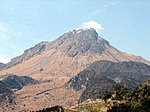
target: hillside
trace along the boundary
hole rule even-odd
[[[133,61],[127,62],[118,62],[116,63],[108,61],[97,61],[99,62],[95,62],[92,64],[86,69],[81,72],[76,76],[71,79],[70,80],[67,84],[70,88],[72,88],[77,91],[84,89],[84,90],[80,98],[80,102],[81,101],[88,99],[88,98],[93,99],[99,98],[102,92],[105,91],[111,91],[112,86],[118,84],[126,86],[130,89],[134,89],[144,82],[150,78],[150,66],[147,65],[142,63],[136,62],[131,62]]]
[[[24,86],[38,84],[39,82],[38,81],[26,76],[19,76],[11,74],[12,75],[10,75],[2,80],[3,83],[4,81],[6,88],[12,89],[16,89],[19,90],[20,89]]]
[[[12,74],[5,74],[7,75],[2,75],[4,76],[0,78],[4,78],[0,81],[0,111],[5,111],[3,112],[7,111],[5,112],[9,111],[9,109],[13,111],[12,108],[13,110],[16,104],[16,100],[15,102],[17,95],[16,93],[15,95],[15,92],[23,88],[24,86],[37,84],[39,83],[38,81],[26,76],[19,76]]]
[[[3,95],[6,96],[13,93],[14,90],[19,90],[25,86],[30,85],[38,84],[39,82],[38,81],[26,76],[19,76],[12,74],[6,74],[6,76],[5,74],[3,78],[0,82],[0,86],[1,90],[0,88],[1,99]]]
[[[107,103],[102,99],[99,98],[95,100],[89,99],[88,99],[77,105],[66,109],[65,112],[85,112],[89,111],[96,112],[140,112],[150,112],[150,80],[149,80],[145,82],[132,91],[129,91],[124,94],[119,94],[125,98],[123,99],[116,99],[116,96],[112,95],[111,98],[109,98]],[[128,89],[127,87],[126,89]]]

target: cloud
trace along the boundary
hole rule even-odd
[[[85,22],[80,25],[80,28],[86,29],[87,28],[94,28],[98,33],[100,30],[104,30],[103,29],[102,25],[94,21],[87,21],[89,22]]]
[[[5,56],[0,56],[0,62],[5,63],[9,62],[10,60],[4,57]]]

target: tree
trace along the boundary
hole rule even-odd
[[[112,108],[108,110],[106,111],[108,112],[134,112],[132,108],[130,108],[132,107],[126,104],[122,103],[123,104],[119,104],[112,106]]]
[[[112,106],[111,109],[110,109],[106,112],[150,112],[150,87],[147,83],[145,84],[141,85],[143,86],[137,87],[132,93],[128,92],[131,93],[125,97],[127,98],[126,100],[122,99],[124,103],[118,103]],[[117,98],[119,98],[126,95],[125,90],[126,92],[126,88],[122,87],[118,85],[116,85],[115,87],[114,85],[114,90],[118,93],[117,96],[118,94]]]
[[[115,85],[114,84],[113,89],[116,95],[115,99],[117,100],[121,100],[126,99],[126,96],[127,98],[129,94],[130,96],[130,90],[126,87],[122,85],[116,84],[118,85]]]
[[[107,99],[111,98],[112,94],[110,92],[106,91],[102,92],[101,96],[102,98],[105,102],[106,103],[107,103]]]
[[[142,107],[142,109],[146,112],[150,112],[150,98],[145,98],[143,99],[142,99],[140,103],[141,103]]]

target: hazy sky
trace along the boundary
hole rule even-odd
[[[0,62],[8,62],[12,58],[21,54],[22,54],[25,49],[29,48],[42,41],[51,41],[61,35],[65,32],[85,25],[90,22],[92,24],[94,23],[99,30],[98,34],[108,41],[115,47],[122,51],[130,53],[136,55],[141,56],[149,60],[150,60],[150,0],[0,0]]]

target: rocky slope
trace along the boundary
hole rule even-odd
[[[3,67],[0,68],[3,69],[7,69],[18,64],[30,59],[31,58],[35,56],[40,54],[45,50],[47,42],[42,42],[38,44],[33,47],[26,50],[25,50],[23,54],[12,59],[11,60],[10,62],[9,62],[4,66],[4,64],[2,64],[0,62],[0,66],[2,66],[3,65]]]
[[[112,86],[116,84],[119,84],[124,85],[130,88],[130,89],[134,89],[144,82],[150,78],[150,66],[147,65],[142,63],[136,62],[131,62],[133,61],[127,62],[120,62],[116,63],[108,61],[99,61],[92,64],[86,69],[84,70],[76,76],[71,79],[67,84],[70,88],[72,88],[77,91],[84,89],[84,90],[80,98],[81,102],[82,101],[89,98],[95,99],[100,97],[100,94],[104,91],[111,91]]]
[[[13,92],[7,87],[6,86],[4,82],[0,81],[0,101],[5,100],[3,99],[7,96],[10,96]]]

